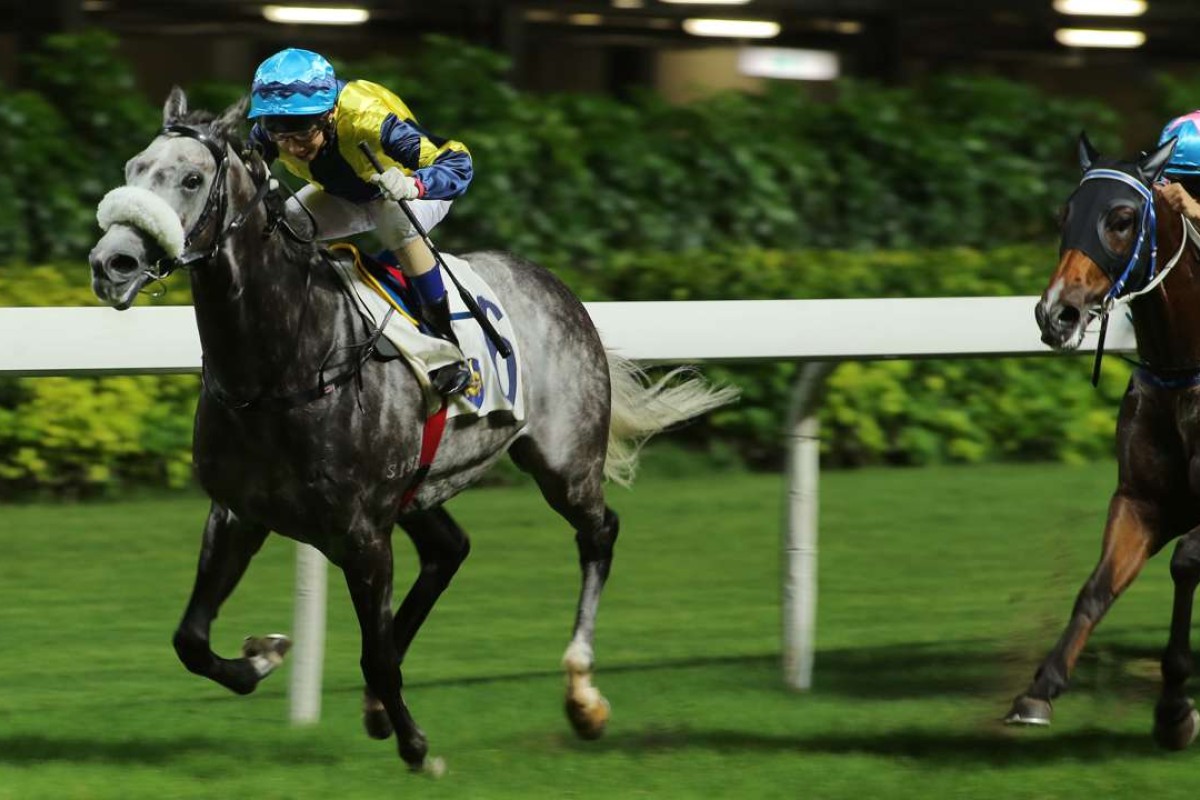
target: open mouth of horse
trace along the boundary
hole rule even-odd
[[[1035,308],[1035,317],[1041,331],[1041,342],[1057,350],[1072,351],[1080,348],[1085,335],[1087,324],[1092,315],[1073,305],[1061,303],[1051,303],[1041,300]]]

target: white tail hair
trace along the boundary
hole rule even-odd
[[[607,351],[611,388],[611,417],[604,470],[605,478],[623,486],[629,486],[635,478],[641,446],[652,436],[674,425],[736,400],[740,393],[734,386],[714,387],[693,367],[677,367],[655,381],[633,362]]]

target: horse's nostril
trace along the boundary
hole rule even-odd
[[[116,253],[108,258],[106,262],[106,270],[111,274],[128,274],[139,270],[139,261],[135,257],[122,253]]]
[[[1070,306],[1063,306],[1059,311],[1057,317],[1057,325],[1061,328],[1066,328],[1075,326],[1080,321],[1080,313],[1077,308]]]

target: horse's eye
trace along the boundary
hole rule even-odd
[[[203,177],[198,173],[193,172],[186,175],[182,182],[183,187],[188,190],[193,191],[200,188],[203,183]]]
[[[1116,219],[1112,224],[1112,229],[1118,233],[1126,233],[1133,225],[1133,218],[1128,216],[1123,216]]]

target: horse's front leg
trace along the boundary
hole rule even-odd
[[[1155,711],[1154,738],[1159,745],[1169,749],[1184,749],[1196,738],[1200,717],[1186,691],[1186,683],[1192,671],[1193,661],[1190,645],[1190,631],[1195,590],[1200,580],[1200,528],[1191,531],[1179,541],[1171,561],[1171,573],[1175,589],[1169,641],[1162,657],[1161,666],[1163,680],[1162,693]]]
[[[444,767],[439,758],[426,765],[427,740],[412,718],[402,699],[402,677],[397,650],[393,635],[393,617],[390,609],[393,574],[392,551],[389,525],[387,529],[369,533],[352,533],[342,561],[344,575],[360,624],[362,645],[360,664],[371,697],[378,698],[396,735],[400,755],[412,770],[438,774]]]
[[[415,545],[420,564],[420,573],[393,618],[393,639],[399,663],[403,664],[404,658],[415,636],[435,604],[469,553],[470,543],[467,535],[444,509],[440,508],[406,515],[398,522]],[[363,719],[368,735],[378,739],[386,738],[393,732],[387,713],[381,701],[373,694],[369,686],[365,690]]]
[[[1109,508],[1101,559],[1078,594],[1070,620],[1057,643],[1039,667],[1029,688],[1014,700],[1011,710],[1005,719],[1005,723],[1044,726],[1050,724],[1052,715],[1051,701],[1065,690],[1079,655],[1091,633],[1117,598],[1134,580],[1150,556],[1159,546],[1157,512],[1151,504],[1118,493],[1114,495]]]
[[[174,647],[180,659],[189,671],[209,678],[240,694],[252,693],[259,682],[279,665],[290,644],[286,637],[278,635],[247,639],[240,658],[227,659],[217,656],[210,647],[210,630],[222,604],[235,588],[253,556],[260,548],[268,532],[265,527],[240,519],[231,511],[214,502],[206,524],[194,588],[183,617],[174,635]]]

